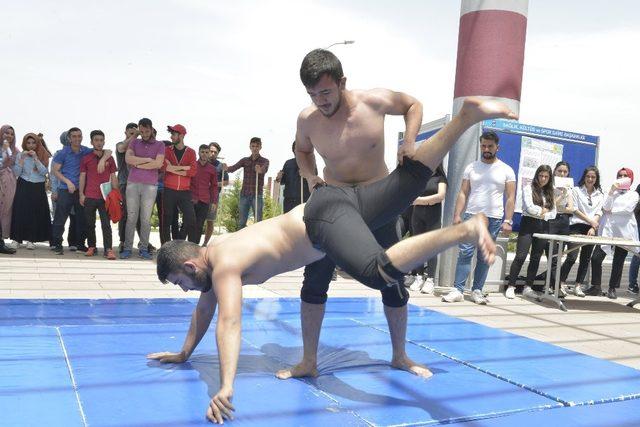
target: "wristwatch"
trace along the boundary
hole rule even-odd
[[[502,222],[509,224],[509,225],[513,225],[513,220],[508,220],[506,219]]]

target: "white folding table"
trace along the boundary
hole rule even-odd
[[[597,236],[575,235],[562,235],[552,234],[534,233],[532,237],[549,240],[549,258],[547,261],[547,273],[544,294],[542,295],[536,294],[536,301],[548,301],[554,304],[563,311],[568,311],[559,298],[559,291],[560,273],[562,256],[580,248],[586,245],[617,246],[627,248],[640,247],[640,241],[612,238]],[[552,261],[554,257],[558,259],[556,264],[555,281],[555,290],[554,295],[549,295],[548,290],[550,285]],[[555,243],[568,243],[576,246],[569,248],[563,248],[564,245],[558,245],[558,253],[554,254]],[[640,297],[626,305],[631,307],[640,302]],[[632,252],[636,257],[640,255]]]

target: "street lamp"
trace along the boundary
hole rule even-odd
[[[326,48],[324,49],[328,49],[332,47],[332,46],[339,45],[347,45],[355,43],[355,40],[344,40],[346,41],[338,42],[334,43],[330,45]]]

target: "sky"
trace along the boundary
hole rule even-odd
[[[168,139],[165,126],[181,123],[189,130],[184,142],[195,149],[204,142],[219,141],[225,162],[232,163],[249,154],[248,141],[254,135],[263,138],[263,155],[271,160],[270,176],[274,176],[291,154],[297,114],[311,102],[299,80],[299,65],[307,51],[345,40],[355,40],[354,44],[331,47],[342,61],[349,88],[383,87],[409,93],[424,104],[424,123],[451,113],[455,72],[460,2],[455,0],[375,1],[355,0],[299,1],[114,0],[110,1],[70,0],[63,2],[26,0],[4,4],[0,40],[2,87],[0,94],[0,122],[14,125],[19,141],[26,132],[42,132],[51,147],[58,149],[58,135],[74,125],[83,129],[86,146],[91,129],[104,130],[108,149],[123,138],[125,124],[143,117],[151,118],[162,139]],[[634,137],[638,112],[640,56],[640,3],[629,1],[531,0],[529,4],[520,122],[601,136],[599,161],[604,183],[612,182],[619,167],[628,166],[640,174],[640,149]],[[397,133],[405,129],[402,117],[388,117],[385,124],[386,160],[390,167],[394,164]]]

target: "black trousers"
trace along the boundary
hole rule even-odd
[[[619,247],[615,247],[611,274],[609,284],[609,288],[619,288],[625,260],[629,251]],[[602,274],[602,264],[606,254],[598,244],[593,251],[592,260],[591,259],[592,273],[591,284],[594,286],[601,286]]]
[[[206,221],[207,215],[211,207],[211,204],[206,203],[199,201],[193,204],[194,208],[196,220],[196,237],[197,241],[195,243],[199,244],[202,234],[205,221]]]
[[[190,190],[178,191],[166,188],[163,190],[162,205],[162,216],[163,220],[160,225],[161,231],[161,238],[163,243],[170,240],[170,226],[176,218],[176,206],[183,215],[183,226],[186,232],[186,236],[190,242],[197,243],[196,236],[196,221],[194,207],[191,198],[191,194]]]
[[[296,206],[300,204],[300,199],[298,198],[284,198],[283,201],[283,213],[286,213],[290,211]]]
[[[412,235],[417,235],[442,228],[441,219],[441,215],[442,205],[440,204],[430,206],[425,206],[421,205],[413,206],[413,211],[411,219],[411,229]],[[422,267],[415,270],[414,274],[421,275],[426,275],[427,277],[434,278],[436,273],[438,257],[436,256],[427,260],[426,267],[423,265]]]
[[[570,225],[571,214],[557,214],[556,218],[548,221],[548,234],[567,235],[571,234]],[[558,259],[558,257],[554,257],[551,262],[551,286],[554,286],[555,282],[555,277]],[[554,254],[559,254],[560,248],[564,249],[564,243],[554,243]],[[548,242],[546,242],[544,251],[548,261],[550,259],[549,246]],[[547,268],[549,268],[549,262],[547,262]]]
[[[380,268],[395,281],[401,280],[404,274],[391,265],[384,248],[375,233],[381,229],[394,226],[398,216],[423,192],[432,171],[421,163],[405,157],[402,166],[398,166],[390,175],[376,182],[366,185],[347,187],[338,187],[327,185],[315,189],[305,206],[304,220],[308,237],[314,246],[325,253],[329,259],[354,278],[367,286],[381,291],[383,303],[387,306],[398,307],[406,305],[408,298],[408,293],[402,285],[389,287],[387,278],[380,274]],[[303,283],[302,300],[311,303],[324,303],[305,300],[305,287]],[[323,287],[323,282],[310,284]]]
[[[526,284],[531,286],[536,277],[540,259],[544,251],[547,241],[533,237],[534,233],[548,233],[548,221],[523,215],[521,220],[520,229],[517,241],[516,254],[515,258],[510,267],[509,286],[514,286],[523,264],[526,259],[530,249],[531,249],[530,259],[527,271]]]
[[[99,214],[103,238],[103,242],[105,253],[108,249],[112,249],[112,231],[108,214],[105,207],[105,201],[101,199],[86,198],[84,208],[87,227],[87,237],[88,247],[96,247],[96,235],[95,231],[96,215],[96,210]]]
[[[576,284],[582,284],[585,280],[594,247],[593,245],[584,245],[579,250],[575,250],[567,254],[567,257],[561,267],[561,281],[565,283],[578,256],[578,251],[580,254],[580,258],[578,270],[576,278]],[[587,224],[578,223],[570,226],[570,234],[577,234],[586,235],[591,226]],[[569,249],[578,246],[569,244]]]

